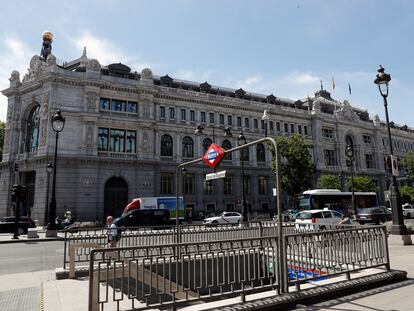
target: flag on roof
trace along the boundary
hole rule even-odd
[[[349,93],[351,96],[351,87],[349,82],[348,85]]]
[[[335,81],[333,77],[332,78],[332,89],[335,90],[335,85],[336,87],[335,82]]]

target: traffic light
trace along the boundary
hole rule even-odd
[[[16,184],[12,186],[12,202],[15,202],[20,201],[18,202],[23,202],[25,198],[26,186],[23,186],[19,184]]]
[[[18,197],[19,197],[18,189],[18,185],[13,185],[12,188],[12,202],[16,202]]]
[[[16,162],[14,166],[14,170],[16,173],[19,169],[19,164],[17,163]]]

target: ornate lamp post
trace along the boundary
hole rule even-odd
[[[391,189],[390,199],[392,214],[392,220],[393,224],[391,228],[391,234],[408,236],[407,229],[404,223],[402,212],[401,199],[396,177],[391,173],[392,178],[390,190]],[[377,70],[377,74],[374,83],[378,85],[379,92],[383,98],[384,105],[385,111],[387,128],[389,148],[390,148],[390,156],[393,156],[393,146],[392,142],[390,126],[389,122],[387,98],[388,94],[388,85],[391,79],[390,74],[386,74],[383,67],[380,65],[379,69]]]
[[[44,224],[45,226],[48,224],[49,216],[48,208],[49,200],[49,193],[50,175],[53,170],[53,166],[51,162],[50,161],[47,165],[46,170],[47,174],[46,195],[46,199],[44,217]]]
[[[59,134],[64,128],[65,122],[65,118],[61,116],[61,111],[58,109],[51,119],[52,123],[52,128],[56,135],[55,145],[54,160],[53,180],[52,187],[52,192],[49,213],[49,222],[46,234],[47,237],[57,236],[55,219],[56,217],[56,182],[57,160],[57,153]]]
[[[249,149],[243,149],[241,150],[240,151],[241,172],[242,178],[242,213],[241,222],[243,224],[247,224],[248,220],[248,215],[247,211],[248,207],[247,206],[247,202],[245,196],[245,185],[244,164],[244,151]],[[241,131],[238,137],[239,145],[242,144],[246,144],[247,142],[245,136],[244,136],[242,131]]]
[[[346,155],[350,165],[351,173],[352,194],[352,206],[355,217],[356,217],[357,213],[356,203],[355,199],[354,190],[354,169],[353,171],[354,163],[354,150],[352,145],[350,144],[348,144],[346,150]]]

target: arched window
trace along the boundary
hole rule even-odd
[[[169,157],[173,156],[173,140],[171,136],[167,134],[163,134],[161,138],[161,156],[169,156]]]
[[[256,150],[257,162],[266,162],[265,149],[264,145],[260,143],[258,145],[257,143]]]
[[[212,140],[208,138],[205,138],[203,141],[203,154],[205,153],[212,143]]]
[[[29,117],[27,121],[26,136],[26,152],[30,152],[37,151],[38,147],[39,139],[39,131],[40,119],[39,117],[40,105],[37,105],[37,106],[33,108],[29,115]]]
[[[223,140],[222,144],[221,145],[224,150],[228,150],[232,148],[231,143],[227,140]],[[230,153],[226,153],[223,158],[223,160],[231,160],[232,158],[232,154]]]
[[[194,144],[192,138],[188,136],[185,136],[182,141],[182,156],[185,158],[193,158],[194,156]]]

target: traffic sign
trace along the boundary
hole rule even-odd
[[[223,178],[225,177],[226,170],[222,171],[214,173],[206,174],[206,180],[210,180],[214,179]]]
[[[210,146],[203,157],[203,160],[209,167],[214,168],[220,163],[220,161],[224,154],[224,151],[218,146],[214,144],[211,144]]]

